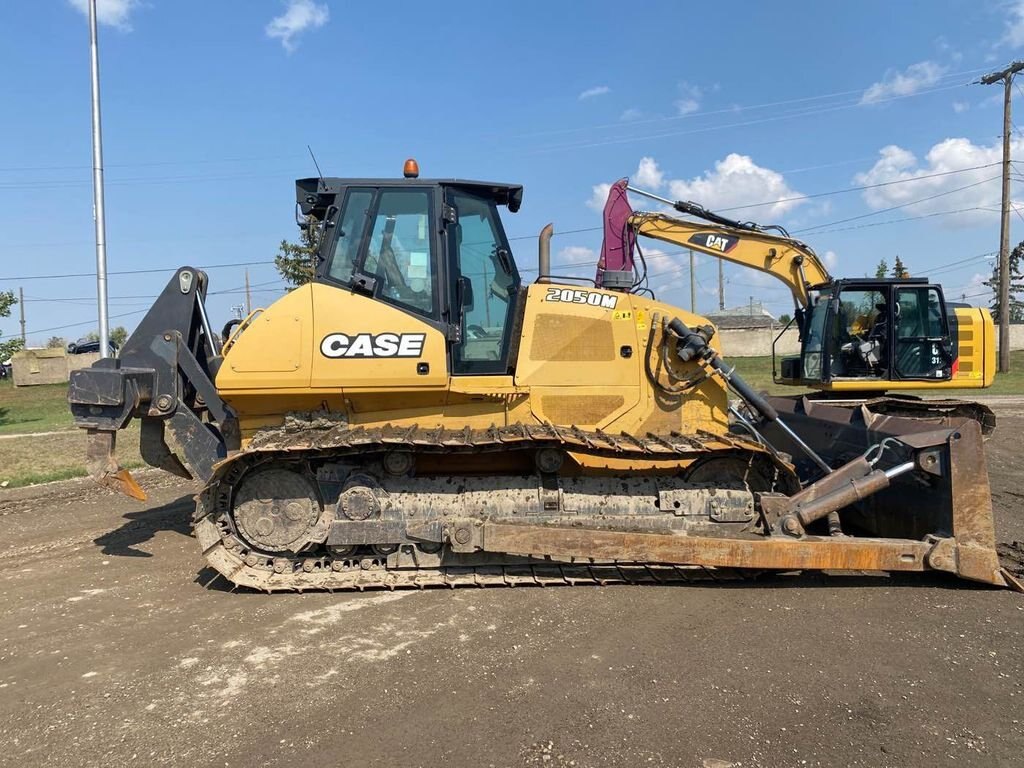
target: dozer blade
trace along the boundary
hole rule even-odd
[[[103,486],[140,501],[146,501],[147,495],[130,474],[129,470],[119,466],[114,455],[116,443],[116,432],[102,430],[88,429],[87,434],[87,468],[94,481]]]
[[[895,458],[866,460],[861,455],[791,497],[763,494],[760,507],[767,513],[762,531],[728,535],[687,535],[590,528],[582,519],[572,526],[485,522],[468,523],[461,537],[472,548],[515,555],[559,559],[607,559],[654,564],[781,570],[898,571],[943,571],[971,581],[1019,589],[1019,582],[1000,568],[995,543],[992,510],[980,425],[969,420],[956,429],[922,431],[912,424],[900,438]],[[831,511],[838,511],[847,536],[811,535],[805,527],[820,524]],[[888,418],[886,431],[899,430],[901,420]],[[454,523],[457,542],[460,523]]]

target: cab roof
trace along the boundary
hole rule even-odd
[[[522,202],[523,186],[519,185],[463,179],[383,178],[345,178],[337,177],[317,178],[296,179],[296,199],[304,215],[312,214],[318,217],[334,202],[334,197],[346,187],[400,188],[405,187],[458,187],[493,200],[498,204],[507,206],[510,212],[518,211]]]

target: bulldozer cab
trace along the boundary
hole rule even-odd
[[[424,180],[409,178],[402,180],[309,179],[297,181],[297,201],[302,214],[316,218],[323,230],[315,281],[344,288],[390,305],[438,329],[448,341],[448,370],[454,375],[505,374],[512,364],[512,332],[519,301],[520,278],[498,211],[502,205],[514,212],[520,207],[522,187],[460,180]]]
[[[840,280],[817,288],[813,304],[802,319],[800,357],[783,359],[781,382],[820,387],[842,382],[863,383],[868,390],[876,383],[902,381],[949,381],[956,370],[955,315],[947,311],[941,287],[921,278],[884,280]]]

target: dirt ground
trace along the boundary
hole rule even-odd
[[[140,505],[76,481],[0,493],[0,765],[174,765],[549,766],[1007,766],[1024,764],[1024,595],[966,585],[938,577],[789,577],[715,586],[531,588],[352,594],[265,595],[227,592],[204,566],[188,527],[191,485],[147,472],[152,501]],[[1000,405],[1001,425],[987,447],[1000,542],[1024,541],[1024,493],[1019,443],[1024,415],[1016,401]]]

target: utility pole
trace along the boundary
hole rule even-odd
[[[246,306],[245,304],[246,312],[247,317],[251,312],[251,297],[249,275],[247,267],[245,270],[245,286]]]
[[[719,311],[725,311],[724,283],[723,260],[718,259],[718,281],[719,303]]]
[[[1024,69],[1024,61],[1015,61],[1003,70],[986,75],[976,82],[988,85],[1002,82],[1004,86],[1003,127],[1002,194],[1000,238],[998,300],[1000,306],[998,369],[1000,373],[1008,373],[1010,368],[1009,316],[1010,294],[1009,240],[1010,176],[1011,154],[1010,150],[1012,119],[1011,121],[1011,89],[1014,75]]]
[[[23,347],[27,345],[26,338],[26,332],[25,328],[26,326],[24,304],[23,288],[19,287],[19,306],[20,316],[21,338]]]
[[[696,299],[695,276],[694,269],[695,263],[694,252],[689,249],[689,266],[690,288],[690,304],[692,313],[696,315]]]
[[[97,20],[97,0],[89,0],[90,53],[91,59],[92,127],[94,215],[95,225],[98,315],[99,337],[99,353],[102,359],[110,356],[109,341],[107,275],[105,217],[100,98],[99,66]]]

